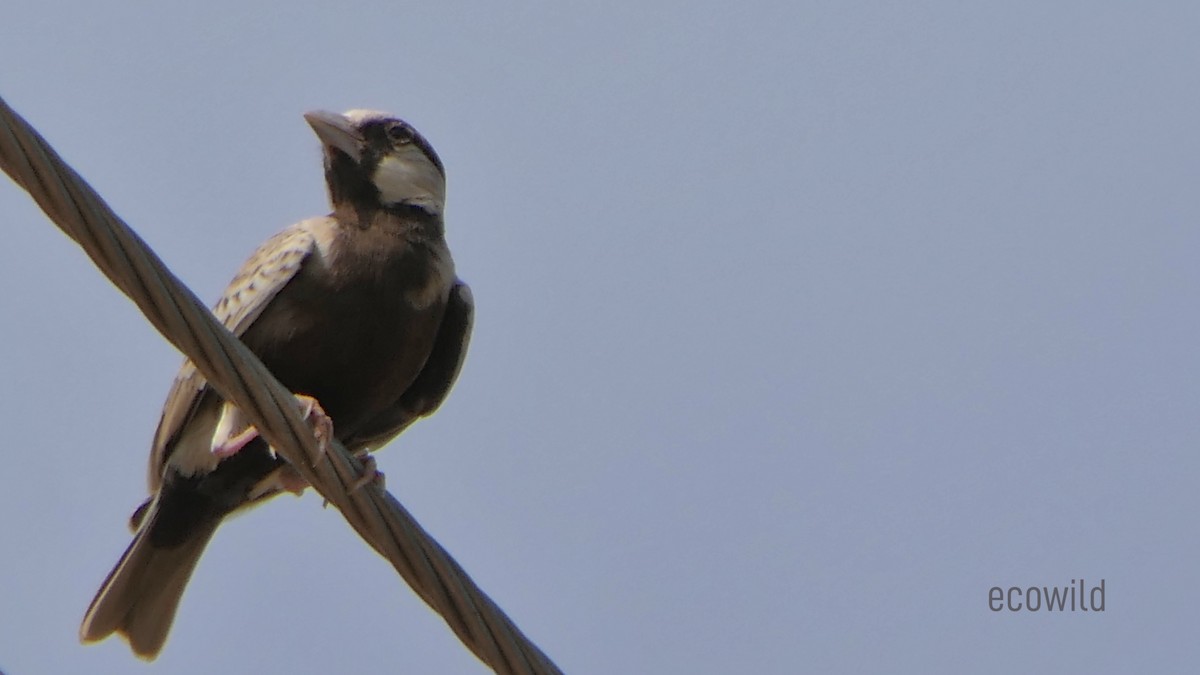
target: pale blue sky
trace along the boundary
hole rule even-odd
[[[1188,670],[1197,660],[1200,386],[1197,355],[1200,228],[1200,8],[1192,2],[963,2],[597,3],[208,3],[182,8],[133,1],[120,8],[79,1],[14,4],[0,23],[0,94],[48,138],[200,296],[213,300],[255,245],[291,222],[326,211],[318,143],[300,115],[312,109],[382,108],[407,118],[432,141],[448,167],[448,240],[479,307],[471,356],[446,406],[377,455],[391,489],[549,656],[570,673],[1161,672]],[[16,187],[0,185],[6,246],[0,248],[0,419],[9,438],[0,484],[0,669],[8,674],[148,672],[118,640],[82,648],[74,637],[86,604],[129,540],[124,520],[143,497],[147,446],[179,357]],[[340,518],[314,495],[283,498],[224,525],[200,564],[156,673],[484,672],[476,660]],[[1056,615],[988,611],[990,586],[1063,584],[1106,579],[1106,612]]]

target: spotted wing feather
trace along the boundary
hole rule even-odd
[[[302,221],[280,232],[264,242],[242,266],[213,309],[215,317],[236,336],[243,335],[269,304],[296,274],[314,252],[326,249],[336,225],[332,218],[325,217]],[[194,413],[207,381],[190,360],[185,360],[178,373],[168,394],[154,439],[149,465],[148,480],[150,492],[156,491],[161,481],[161,474],[174,440]]]

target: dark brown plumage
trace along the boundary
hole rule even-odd
[[[268,240],[243,266],[213,311],[291,391],[316,399],[332,421],[335,436],[353,452],[373,450],[440,405],[455,380],[468,346],[473,312],[470,289],[458,279],[443,234],[444,172],[440,161],[426,141],[404,122],[370,110],[343,114],[311,113],[305,116],[323,142],[327,181],[334,210],[330,216],[301,221]],[[184,587],[204,548],[224,516],[288,489],[297,490],[295,476],[252,430],[242,415],[212,390],[190,362],[185,362],[169,393],[152,448],[149,475],[151,498],[133,514],[134,540],[98,592],[81,625],[81,640],[100,640],[115,632],[125,636],[139,657],[154,658],[163,645]]]

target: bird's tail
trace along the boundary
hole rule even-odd
[[[204,549],[220,522],[220,517],[194,524],[181,541],[160,542],[151,536],[160,513],[156,499],[134,516],[141,521],[133,540],[117,564],[105,580],[86,613],[80,629],[80,639],[84,642],[100,641],[115,632],[127,639],[134,652],[141,658],[151,660],[156,657],[165,642],[183,591]]]

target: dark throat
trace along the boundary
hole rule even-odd
[[[378,208],[380,198],[378,190],[369,178],[368,168],[361,167],[342,151],[333,150],[330,155],[326,164],[326,181],[331,201],[335,208],[341,205],[352,205],[356,211],[368,206]]]

